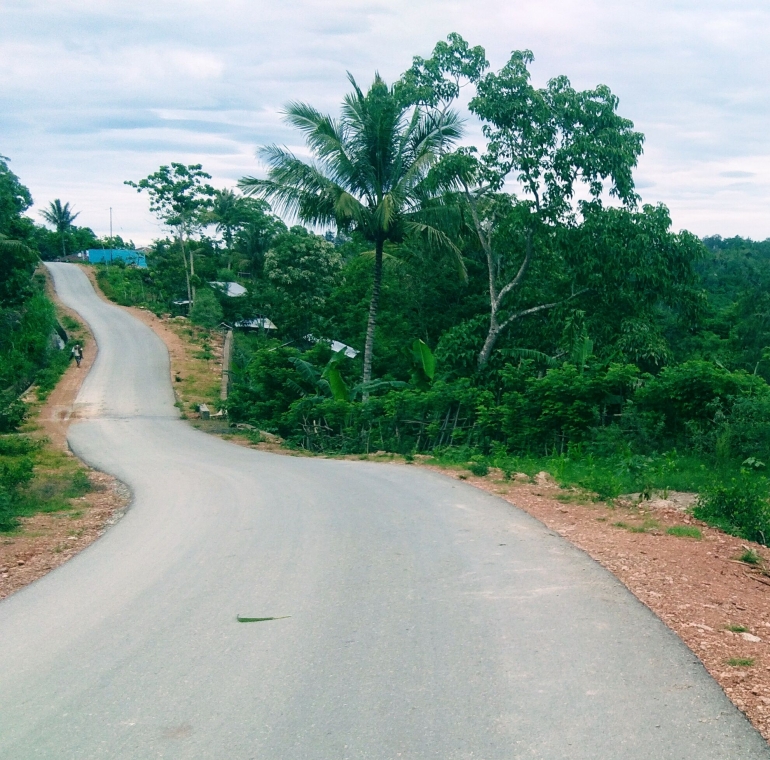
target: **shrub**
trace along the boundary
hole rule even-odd
[[[12,456],[17,452],[13,450],[14,446],[7,443],[9,439],[1,439],[5,445],[5,450],[0,449],[3,455],[0,459],[0,531],[7,531],[12,530],[17,526],[16,509],[19,489],[32,479],[34,462],[32,458],[26,453],[20,456]]]
[[[6,489],[0,486],[0,532],[6,532],[12,530],[17,526],[17,522],[13,505],[11,495]]]
[[[190,320],[194,323],[203,327],[211,329],[215,327],[221,323],[223,319],[223,311],[218,299],[211,289],[206,288],[197,290],[194,304],[190,312]]]
[[[675,436],[685,433],[689,423],[691,429],[706,426],[713,422],[718,415],[727,413],[735,400],[747,396],[764,397],[770,393],[770,388],[761,377],[752,375],[740,370],[733,372],[706,361],[694,360],[675,366],[667,367],[656,377],[648,379],[635,395],[634,401],[640,410],[659,414],[664,421],[666,432]]]
[[[698,498],[693,513],[697,518],[735,535],[767,545],[767,540],[770,536],[770,504],[768,500],[768,482],[763,478],[751,477],[743,472],[739,477],[733,478],[727,483],[716,483],[704,490]]]
[[[487,476],[489,472],[489,468],[487,464],[483,462],[473,462],[469,464],[468,468],[473,475],[481,477]]]
[[[686,537],[693,538],[698,540],[702,540],[702,533],[700,529],[694,526],[678,525],[669,527],[666,532],[669,535],[680,537]]]
[[[0,393],[0,433],[8,433],[17,429],[21,425],[25,418],[27,413],[27,406],[15,393],[7,391]]]

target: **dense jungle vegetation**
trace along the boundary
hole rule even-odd
[[[603,498],[655,489],[698,490],[698,515],[753,540],[770,536],[766,464],[770,459],[770,242],[675,233],[666,206],[642,202],[632,177],[644,139],[618,111],[619,101],[606,87],[577,92],[563,76],[538,89],[530,81],[531,52],[514,52],[504,68],[491,72],[483,50],[452,34],[390,86],[377,76],[367,91],[353,80],[338,117],[326,116],[307,104],[291,103],[285,118],[304,138],[313,161],[306,162],[279,145],[261,148],[266,178],[243,177],[236,190],[214,190],[202,166],[171,163],[133,185],[172,233],[148,252],[148,268],[100,267],[98,280],[115,301],[186,316],[206,328],[252,319],[256,329],[237,330],[227,411],[230,420],[281,435],[289,445],[326,453],[396,452],[409,459],[420,453],[472,466],[479,473],[494,465],[506,472],[548,470],[561,481],[591,490]],[[463,143],[463,121],[455,110],[461,86],[471,93],[468,116],[482,123],[484,147]],[[238,282],[247,294],[231,298],[216,282]],[[332,340],[355,349],[332,352]]]

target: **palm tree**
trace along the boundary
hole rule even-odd
[[[65,235],[73,226],[74,220],[79,216],[79,212],[73,214],[69,202],[62,205],[61,200],[57,199],[49,204],[49,208],[41,210],[40,214],[48,223],[52,225],[61,236],[63,256],[66,256]]]
[[[410,233],[422,234],[432,244],[440,244],[460,253],[444,234],[425,221],[424,208],[431,196],[425,181],[428,171],[443,151],[461,136],[461,125],[455,112],[447,110],[441,112],[403,104],[378,74],[366,95],[348,73],[354,91],[344,98],[340,120],[336,120],[303,103],[289,103],[285,112],[287,122],[304,133],[306,142],[315,159],[312,164],[302,161],[287,149],[274,145],[263,147],[258,154],[269,166],[267,179],[243,178],[238,184],[245,193],[260,195],[277,203],[279,210],[296,216],[303,222],[322,225],[333,223],[339,228],[357,230],[374,245],[374,270],[364,355],[363,383],[370,383],[375,329],[381,288],[383,253],[385,241],[398,241]]]

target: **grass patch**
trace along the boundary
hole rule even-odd
[[[72,501],[90,492],[93,488],[86,471],[79,462],[27,435],[13,434],[0,437],[0,532],[10,532],[18,527],[20,517],[30,516],[39,512],[50,513],[73,510]]]
[[[555,499],[566,504],[570,504],[587,505],[591,500],[591,496],[581,491],[569,491],[561,493],[555,495]]]
[[[700,529],[694,526],[680,525],[668,527],[666,534],[679,537],[692,538],[698,540],[702,539],[702,533]]]
[[[627,530],[633,533],[646,533],[661,528],[659,521],[649,518],[640,523],[629,523],[622,521],[612,523],[612,526]]]
[[[751,549],[747,549],[738,557],[739,561],[749,564],[754,565],[760,565],[762,561],[761,557],[755,550]]]
[[[479,477],[483,477],[489,474],[489,467],[486,463],[480,462],[471,462],[468,466],[468,468],[473,475]]]
[[[744,626],[740,625],[727,625],[724,629],[736,633],[741,633],[748,632],[748,628]]]
[[[730,658],[725,661],[727,665],[734,667],[752,667],[755,663],[755,658]]]

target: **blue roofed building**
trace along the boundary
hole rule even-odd
[[[119,260],[124,262],[128,265],[133,265],[142,268],[147,268],[145,255],[142,251],[127,249],[89,249],[86,252],[89,263],[111,263]]]

